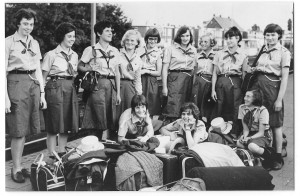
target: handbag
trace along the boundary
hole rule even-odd
[[[202,179],[198,178],[189,178],[185,177],[177,181],[169,183],[160,187],[155,190],[157,191],[204,191],[206,190],[206,186],[204,181]]]
[[[244,149],[236,148],[235,150],[236,154],[237,154],[244,164],[246,166],[262,166],[262,164],[260,158],[256,157],[254,157],[251,151]]]
[[[256,81],[257,79],[257,75],[254,71],[254,73],[246,73],[245,77],[244,78],[241,86],[241,90],[244,95],[250,88],[251,90],[251,88]],[[251,66],[252,67],[256,67],[257,62],[262,53],[265,46],[266,45],[263,45],[259,53],[253,62]]]
[[[44,156],[43,153],[39,154],[34,161],[31,166],[31,174],[30,179],[32,186],[32,188],[36,191],[64,191],[66,190],[64,173],[62,172],[64,171],[63,164],[60,158],[57,154],[57,153],[53,151],[54,156],[55,156],[58,161],[57,161],[50,165],[43,161]]]
[[[86,72],[83,78],[82,77],[81,85],[80,85],[82,89],[83,89],[88,92],[90,92],[94,91],[96,86],[98,82],[97,76],[97,72],[93,71],[89,72]]]

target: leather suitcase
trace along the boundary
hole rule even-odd
[[[168,154],[161,154],[155,153],[155,154],[163,163],[163,184],[165,184],[176,181],[182,178],[182,176],[180,164],[177,156],[176,155]]]

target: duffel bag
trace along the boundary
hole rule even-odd
[[[156,191],[205,191],[206,189],[205,183],[202,179],[198,178],[189,178],[185,177],[177,181],[169,183],[156,189]]]

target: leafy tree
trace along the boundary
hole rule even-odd
[[[15,13],[22,8],[30,8],[37,12],[37,19],[34,30],[31,34],[35,39],[37,39],[40,45],[42,55],[46,53],[46,52],[55,48],[57,44],[54,39],[54,32],[56,27],[63,22],[69,22],[75,25],[77,28],[76,40],[72,49],[77,52],[80,58],[84,48],[90,45],[91,26],[90,22],[91,16],[91,4],[87,3],[16,3],[7,3],[5,7],[5,35],[6,37],[13,34],[16,30],[15,22],[13,21]],[[97,9],[97,21],[104,19],[109,19],[115,23],[114,29],[116,34],[112,43],[113,46],[119,47],[121,38],[127,29],[131,28],[131,21],[127,20],[122,11],[117,5],[105,4],[98,4]]]

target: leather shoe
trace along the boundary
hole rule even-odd
[[[21,170],[21,171],[24,177],[26,178],[30,178],[31,174],[29,170],[24,168]]]
[[[25,181],[25,179],[21,171],[19,171],[15,174],[13,173],[13,169],[11,169],[11,177],[14,182],[20,183],[24,183]]]
[[[284,164],[284,162],[281,158],[281,160],[277,161],[279,160],[275,160],[272,165],[272,170],[280,170]]]

